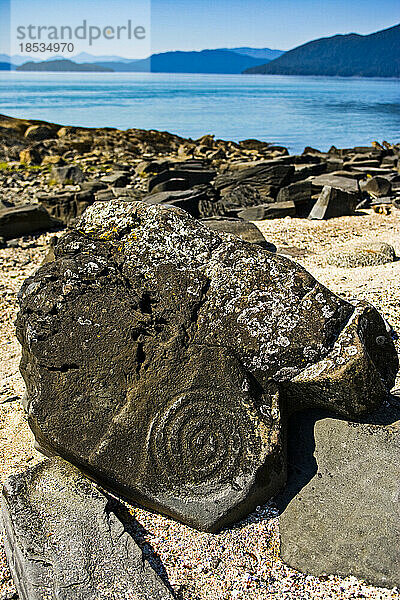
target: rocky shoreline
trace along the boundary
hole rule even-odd
[[[195,141],[164,132],[138,130],[92,129],[62,126],[38,121],[25,121],[0,115],[0,188],[2,192],[0,208],[0,238],[8,239],[57,226],[71,225],[93,202],[121,198],[127,201],[141,200],[151,205],[169,204],[183,209],[196,218],[235,219],[246,222],[290,216],[323,219],[354,214],[360,208],[372,208],[378,212],[387,212],[400,205],[399,158],[400,145],[373,142],[371,146],[348,149],[331,148],[328,153],[307,147],[301,155],[289,155],[288,149],[256,140],[238,142],[216,140],[210,134]]]
[[[123,538],[137,558],[118,567],[122,580],[127,574],[150,597],[242,599],[346,598],[399,599],[398,582],[396,509],[391,506],[398,467],[390,462],[399,445],[399,407],[395,395],[379,408],[395,377],[399,296],[396,286],[399,250],[399,146],[387,144],[323,153],[307,148],[302,156],[290,156],[286,149],[251,140],[240,144],[215,140],[210,135],[197,142],[158,132],[77,129],[3,118],[1,128],[3,208],[0,212],[3,267],[1,313],[7,316],[1,331],[5,372],[0,418],[4,464],[0,479],[40,462],[41,466],[6,482],[2,516],[8,554],[14,573],[31,572],[30,579],[53,577],[44,563],[54,560],[52,572],[64,573],[61,547],[66,543],[87,545],[83,536],[89,524],[84,515],[68,537],[47,496],[71,480],[71,503],[65,507],[78,512],[85,493],[97,500],[91,509],[101,523],[111,523],[112,537],[103,536],[111,525],[90,532],[120,560],[119,533],[121,522],[132,538]],[[168,400],[168,386],[182,386],[187,402],[201,405],[237,385],[241,416],[233,425],[222,412],[217,430],[212,418],[203,417],[222,458],[209,465],[209,451],[202,441],[200,455],[183,458],[192,442],[179,449],[189,482],[194,476],[198,485],[216,486],[210,497],[228,483],[217,474],[233,468],[228,456],[251,460],[235,447],[224,449],[223,428],[247,431],[240,443],[255,448],[258,437],[274,458],[274,478],[282,467],[279,430],[285,431],[288,397],[293,411],[313,406],[328,408],[352,421],[348,424],[323,412],[315,432],[317,474],[306,452],[297,457],[296,438],[302,448],[310,418],[297,419],[290,425],[289,485],[280,501],[237,512],[245,520],[225,527],[221,533],[203,533],[137,506],[104,499],[103,492],[57,463],[45,464],[33,448],[20,404],[24,388],[17,370],[19,351],[13,337],[15,294],[23,280],[40,264],[47,251],[46,266],[25,284],[18,327],[24,349],[23,370],[30,393],[24,401],[40,447],[51,452],[53,430],[56,453],[63,435],[64,414],[51,416],[54,427],[43,434],[52,402],[41,409],[46,396],[60,400],[67,389],[79,384],[81,355],[79,328],[93,318],[84,308],[98,305],[89,300],[103,285],[106,302],[116,303],[106,318],[102,301],[95,320],[114,319],[109,341],[94,336],[87,370],[96,354],[100,361],[84,388],[98,388],[97,373],[120,373],[118,346],[124,345],[131,375],[146,397],[158,386]],[[164,510],[175,493],[179,468],[168,462],[176,476],[151,475],[156,501],[143,503]],[[81,420],[77,415],[74,430],[103,418],[94,403],[104,389],[125,384],[114,374],[106,388],[102,383]],[[152,423],[159,467],[172,451],[163,420]],[[79,432],[74,443],[69,435],[64,440],[66,460],[76,454],[78,466],[87,459],[87,445],[81,448]],[[27,536],[26,513],[37,514],[39,530],[45,513],[54,516],[39,538]],[[189,436],[179,398],[167,413],[180,437]],[[164,511],[202,529],[219,529],[194,519],[184,506]],[[64,343],[52,346],[51,336],[62,330],[78,337],[63,359]],[[104,576],[96,574],[98,584],[112,594],[116,582],[106,560]],[[46,558],[39,570],[26,549],[33,543],[45,548]],[[6,567],[0,569],[3,598],[16,598]],[[300,574],[284,564],[279,555],[278,506],[283,513],[281,557],[290,564],[314,575]],[[263,301],[264,273],[275,273],[269,284],[279,302]],[[137,544],[160,580],[140,571]],[[272,353],[279,326],[291,351]],[[307,366],[299,363],[305,334],[310,342]],[[360,515],[367,505],[366,524],[350,526],[353,512]],[[91,474],[106,467],[105,437],[97,450],[105,453]],[[33,401],[37,368],[41,369],[42,393]],[[240,486],[224,491],[228,511]],[[342,298],[331,294],[301,268],[301,264]],[[162,256],[170,265],[167,280],[157,266]],[[279,384],[281,417],[269,372]],[[371,309],[353,299],[371,300],[386,320]],[[132,425],[126,406],[118,418],[117,438],[121,435],[124,412]],[[329,384],[318,378],[322,368],[333,371]],[[350,465],[343,493],[341,460]],[[21,600],[36,594],[19,582]],[[159,361],[166,379],[150,375]],[[85,579],[85,566],[71,563],[71,567]],[[360,421],[359,414],[378,408],[378,413]],[[299,312],[303,294],[308,302],[303,319]],[[381,558],[371,562],[369,551],[374,545]],[[193,381],[179,371],[187,361]],[[364,460],[357,464],[358,448],[365,444]],[[347,523],[345,539],[340,538],[340,519]],[[290,493],[298,484],[298,472],[304,494]],[[321,511],[313,504],[316,496],[327,505]],[[339,574],[358,576],[381,589]],[[79,221],[78,230],[72,229],[85,209],[97,202]],[[191,502],[193,491],[188,482],[185,493]],[[192,466],[198,459],[201,470],[196,476]],[[172,485],[162,502],[160,490]],[[326,540],[320,541],[321,526],[326,528]],[[301,540],[309,554],[297,551]],[[223,310],[226,301],[237,315]],[[27,164],[37,150],[37,164]],[[112,470],[118,481],[118,458]],[[246,313],[254,315],[248,323],[241,318]],[[98,275],[92,271],[96,264],[103,265]],[[43,490],[43,502],[32,488]],[[63,318],[63,302],[71,303]],[[101,483],[115,491],[110,479]],[[281,322],[281,311],[292,317]],[[67,500],[57,495],[58,507]],[[106,353],[111,366],[102,365]],[[263,404],[257,408],[263,386]]]

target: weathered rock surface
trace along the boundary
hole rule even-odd
[[[355,212],[358,202],[358,196],[355,194],[347,192],[341,189],[331,187],[327,185],[323,189],[317,201],[311,210],[308,218],[319,220],[351,215]]]
[[[389,244],[381,242],[371,242],[362,244],[349,245],[329,254],[327,257],[328,264],[346,268],[357,267],[380,265],[395,261],[396,259],[395,249]]]
[[[282,403],[291,411],[310,406],[327,407],[343,415],[354,416],[377,407],[393,383],[398,366],[397,354],[381,316],[369,305],[354,306],[332,294],[295,263],[224,233],[215,233],[177,208],[112,201],[93,205],[83,214],[76,231],[68,233],[55,247],[55,261],[45,265],[22,286],[17,331],[23,350],[21,370],[26,382],[28,419],[41,448],[60,454],[118,492],[202,529],[214,530],[239,518],[282,488],[285,478]]]
[[[0,210],[0,236],[6,239],[11,239],[39,231],[46,231],[60,225],[60,222],[52,218],[46,210],[41,205],[25,205],[19,207],[5,208]]]
[[[143,559],[142,552],[114,513],[107,497],[102,493],[74,467],[59,458],[44,462],[22,474],[10,477],[3,486],[1,513],[1,523],[9,565],[20,600],[43,600],[48,597],[67,600],[94,600],[132,598],[144,600],[167,600],[173,597],[167,587]]]
[[[330,574],[346,576],[353,575],[374,585],[391,588],[400,585],[400,405],[396,408],[386,409],[362,423],[348,423],[313,411],[296,416],[292,420],[289,438],[289,477],[288,488],[278,502],[284,510],[280,518],[281,550],[282,559],[296,569],[319,576]]]

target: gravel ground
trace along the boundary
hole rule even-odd
[[[136,520],[136,536],[150,562],[170,582],[180,600],[212,600],[245,599],[276,600],[341,599],[400,600],[400,591],[380,589],[365,585],[353,577],[344,579],[334,576],[319,578],[303,575],[284,565],[279,558],[279,519],[273,505],[261,506],[245,521],[217,535],[197,532],[168,518],[134,507],[129,510]],[[381,266],[346,269],[329,266],[326,260],[328,252],[348,243],[371,241],[381,241],[391,243],[400,257],[400,211],[393,210],[392,214],[387,216],[366,212],[363,216],[345,217],[326,222],[311,222],[306,220],[289,218],[256,223],[270,241],[288,252],[320,281],[345,298],[360,298],[368,300],[378,308],[396,330],[400,331],[400,261]],[[43,258],[51,235],[47,234],[22,244],[19,248],[0,248],[0,480],[40,461],[42,457],[33,449],[33,441],[19,402],[23,394],[23,383],[18,371],[20,349],[14,337],[13,323],[17,312],[16,295],[24,279],[35,270]],[[17,598],[6,563],[3,549],[0,542],[0,600]]]

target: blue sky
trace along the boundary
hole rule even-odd
[[[289,49],[315,38],[341,33],[355,32],[364,34],[388,27],[400,22],[400,0],[206,0],[79,0],[0,0],[0,52],[9,52],[7,6],[11,6],[14,25],[22,23],[78,25],[84,18],[95,25],[122,25],[130,18],[135,25],[146,24],[151,9],[151,38],[141,45],[128,40],[98,40],[91,48],[80,46],[77,51],[89,51],[94,54],[118,54],[133,58],[143,56],[147,51],[156,52],[179,49],[187,50],[222,47],[247,46]],[[11,37],[15,38],[15,30]]]
[[[152,31],[152,46],[157,49],[196,49],[223,46],[239,46],[268,47],[287,50],[315,38],[350,32],[369,33],[388,27],[400,22],[400,0],[216,0],[153,0],[152,5],[153,22]]]

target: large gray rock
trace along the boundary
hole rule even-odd
[[[290,430],[289,463],[291,467],[288,488],[278,502],[284,510],[280,518],[281,550],[282,559],[296,569],[318,576],[333,574],[345,576],[353,575],[375,585],[390,588],[400,584],[400,404],[398,408],[387,409],[365,423],[349,423],[316,413],[297,415],[292,421]]]
[[[74,184],[83,182],[85,178],[84,174],[78,166],[74,165],[67,165],[65,166],[58,166],[52,168],[51,175],[54,180],[58,183],[63,184]]]
[[[44,462],[22,474],[10,477],[4,484],[1,507],[1,526],[9,565],[20,600],[43,600],[50,597],[59,600],[96,600],[137,598],[143,600],[170,600],[173,596],[158,576],[143,559],[142,552],[116,515],[108,498],[76,469],[61,459],[53,459]]]
[[[367,305],[354,306],[332,294],[300,266],[228,234],[214,232],[179,209],[140,202],[125,203],[114,200],[87,208],[75,231],[68,233],[55,247],[56,260],[44,266],[22,286],[17,333],[24,350],[20,369],[26,382],[28,419],[38,442],[45,451],[61,454],[113,489],[149,507],[160,510],[201,529],[214,530],[241,517],[281,489],[285,479],[284,438],[285,419],[281,415],[281,403],[291,411],[308,406],[328,407],[343,415],[354,416],[378,406],[394,379],[399,360],[378,311]]]

